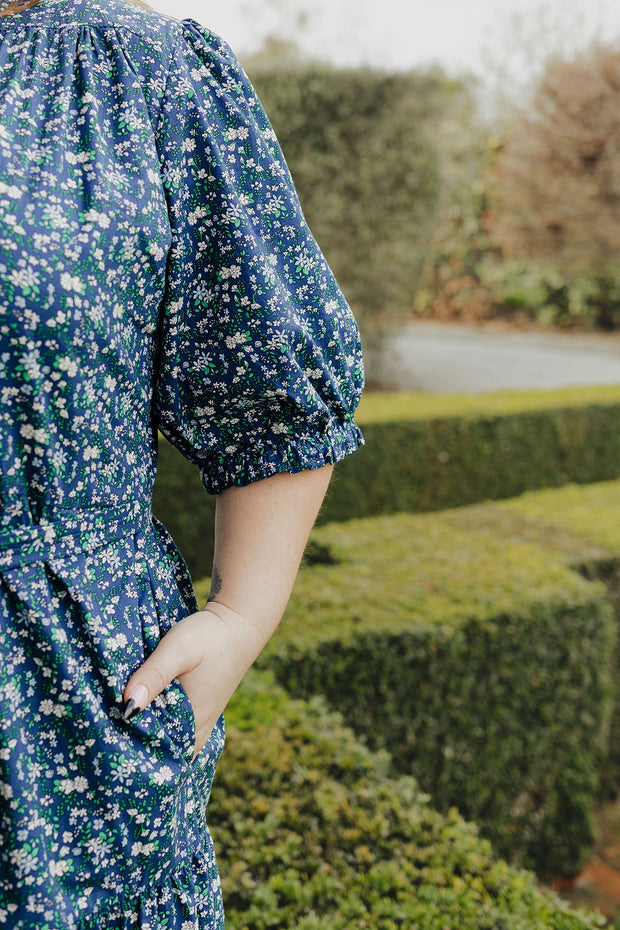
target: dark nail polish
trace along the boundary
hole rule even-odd
[[[133,699],[129,699],[123,711],[122,718],[125,722],[129,722],[139,713],[141,709],[136,703]]]

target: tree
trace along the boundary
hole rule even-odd
[[[596,44],[572,61],[556,61],[549,66],[533,99],[531,108],[521,114],[508,133],[498,164],[492,227],[507,253],[546,261],[571,274],[587,274],[604,279],[616,279],[620,241],[620,50]]]

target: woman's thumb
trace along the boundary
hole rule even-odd
[[[125,687],[123,694],[124,704],[123,719],[128,722],[138,713],[146,708],[164,689],[173,679],[188,671],[197,664],[196,657],[192,660],[187,658],[192,653],[183,649],[185,639],[182,621],[174,627],[165,635],[151,654],[130,678]]]

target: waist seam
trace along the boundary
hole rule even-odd
[[[129,535],[152,520],[150,502],[134,500],[123,506],[61,513],[52,521],[42,521],[37,524],[25,524],[0,528],[0,570],[38,562],[43,562],[83,552],[89,552]]]

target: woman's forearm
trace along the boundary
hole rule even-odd
[[[331,478],[332,465],[320,469],[292,474],[280,474],[244,487],[231,487],[218,496],[216,508],[215,551],[212,584],[209,603],[213,608],[220,604],[241,615],[253,624],[266,641],[279,623],[289,598],[305,546]]]

